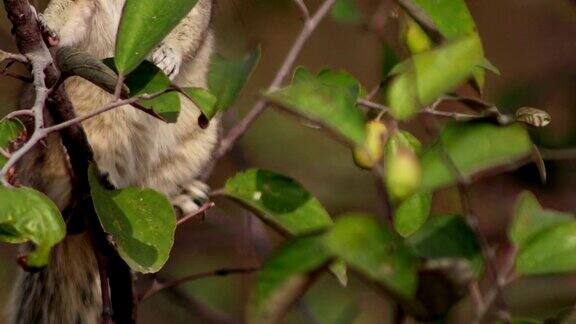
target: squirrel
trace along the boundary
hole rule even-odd
[[[117,187],[137,186],[155,189],[166,195],[183,214],[195,212],[207,197],[208,187],[197,179],[210,160],[218,139],[220,123],[217,115],[205,130],[198,125],[199,109],[182,96],[181,112],[177,123],[168,124],[129,106],[123,106],[97,116],[82,123],[99,169],[108,175],[110,182]],[[21,272],[15,284],[9,314],[11,323],[18,324],[44,323],[49,324],[98,323],[103,312],[97,264],[86,233],[70,235],[53,249],[48,266],[36,273]],[[125,0],[51,0],[40,21],[59,37],[59,46],[70,46],[89,53],[100,59],[113,57],[117,31]],[[150,60],[165,72],[176,85],[184,87],[206,87],[209,62],[214,46],[214,38],[211,28],[213,0],[199,0],[192,10],[158,46],[149,56]],[[17,178],[20,183],[45,192],[62,211],[68,205],[71,194],[71,181],[68,173],[66,156],[58,134],[47,137],[44,145],[39,145],[17,166]],[[73,76],[66,81],[65,88],[78,116],[111,102],[113,96],[87,81]]]

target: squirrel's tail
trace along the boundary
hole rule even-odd
[[[10,324],[97,324],[101,314],[100,282],[95,257],[86,234],[81,234],[68,237],[53,249],[49,265],[39,272],[31,273],[21,271],[15,284],[10,311]]]

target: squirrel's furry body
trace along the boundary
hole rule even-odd
[[[87,121],[83,124],[100,170],[108,174],[111,182],[118,187],[135,186],[154,188],[167,195],[186,213],[198,208],[193,198],[205,189],[196,179],[206,165],[217,142],[218,119],[214,119],[206,130],[198,126],[199,110],[188,100],[181,97],[182,108],[177,124],[167,124],[129,106],[117,108]],[[14,290],[11,315],[12,323],[24,324],[37,323],[55,324],[82,323],[98,323],[102,309],[96,262],[85,234],[68,237],[54,249],[49,266],[38,273],[21,273]],[[124,2],[123,0],[52,0],[44,14],[48,25],[60,36],[60,46],[72,46],[92,54],[101,59],[113,56],[116,33]],[[200,0],[189,14],[151,55],[151,60],[164,70],[178,86],[206,87],[206,77],[213,44],[210,23],[212,0]],[[71,190],[65,156],[57,134],[48,139],[46,148],[38,146],[17,168],[20,183],[42,190],[63,210],[68,204]],[[66,90],[79,116],[111,102],[112,96],[86,81],[76,77],[66,81]]]

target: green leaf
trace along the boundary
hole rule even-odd
[[[382,45],[381,72],[381,79],[386,80],[390,75],[394,67],[400,62],[400,58],[398,56],[391,47],[391,46],[385,43]]]
[[[307,190],[294,180],[270,171],[251,169],[236,175],[227,181],[224,190],[225,195],[254,210],[263,221],[280,232],[291,235],[305,234],[325,229],[332,225],[332,220],[327,212],[317,199],[312,196]]]
[[[178,24],[192,9],[196,4],[198,0],[166,0],[162,1],[152,0],[126,0],[117,34],[115,57],[116,66],[122,75],[127,75],[137,68],[145,59],[149,54]]]
[[[425,12],[432,20],[442,35],[449,40],[465,35],[476,33],[476,26],[472,17],[464,1],[462,0],[437,0],[433,1],[427,0],[413,0],[414,4]]]
[[[407,237],[419,230],[429,217],[432,201],[432,195],[429,193],[416,193],[411,197],[402,202],[397,208],[394,215],[394,225],[397,232],[403,237]]]
[[[471,35],[454,41],[437,49],[416,55],[407,61],[402,63],[401,73],[396,77],[390,86],[387,95],[391,113],[396,119],[405,120],[411,118],[423,107],[430,104],[443,94],[452,90],[472,75],[475,69],[483,59],[480,41],[477,35]]]
[[[330,255],[322,244],[322,236],[305,236],[293,239],[287,242],[267,260],[259,274],[255,288],[251,295],[248,313],[248,323],[278,323],[289,306],[303,293],[305,288],[311,281],[310,274],[322,267],[330,260]]]
[[[464,0],[437,0],[433,1],[425,0],[414,0],[415,5],[423,10],[432,20],[442,35],[448,40],[453,40],[465,36],[477,33],[476,25],[470,13]],[[482,64],[478,64],[478,68],[474,70],[474,82],[479,89],[483,89],[485,74]],[[480,45],[479,52],[480,55],[484,55],[482,47]]]
[[[16,244],[31,241],[34,245],[34,250],[26,257],[28,266],[38,268],[46,265],[49,261],[51,248],[63,239],[66,234],[66,225],[56,205],[47,197],[43,194],[33,189],[24,187],[14,189],[10,189],[0,186],[0,241]]]
[[[428,36],[425,32],[414,20],[410,18],[406,18],[406,24],[404,34],[406,44],[408,48],[412,54],[418,54],[430,50],[433,46],[432,40]]]
[[[328,249],[337,256],[369,278],[381,284],[395,294],[409,298],[414,295],[417,285],[417,259],[394,233],[382,227],[372,218],[353,214],[349,214],[339,218],[331,230],[326,234],[325,243]]]
[[[126,77],[125,82],[129,89],[132,97],[144,94],[152,94],[166,90],[171,84],[171,82],[164,72],[153,64],[145,60],[131,73]],[[172,123],[177,121],[180,112],[181,104],[179,95],[175,92],[169,92],[155,98],[148,100],[142,100],[137,102],[144,107],[152,110],[168,122]]]
[[[468,178],[481,171],[505,164],[514,162],[530,154],[533,146],[526,130],[519,125],[499,126],[489,123],[451,123],[442,130],[439,141],[431,147],[423,154],[422,161],[423,174],[422,189],[428,191],[453,184],[457,182],[455,174],[442,153],[442,146],[462,176]]]
[[[407,243],[411,246],[415,254],[422,258],[431,259],[466,259],[475,267],[476,273],[480,272],[482,265],[482,257],[481,250],[473,230],[467,225],[463,218],[455,215],[434,216],[416,233],[407,239]]]
[[[516,261],[516,269],[518,273],[528,275],[552,274],[570,272],[576,271],[576,221],[568,223],[563,223],[541,232],[534,237],[519,251]]]
[[[176,217],[172,205],[168,199],[156,191],[150,189],[130,188],[114,190],[107,190],[100,182],[97,167],[91,166],[89,172],[89,179],[95,208],[104,230],[111,235],[118,247],[119,254],[133,270],[144,273],[151,273],[159,271],[167,260],[174,241],[174,235],[176,227]]]
[[[63,75],[68,76],[78,76],[87,80],[112,94],[115,92],[116,85],[118,80],[118,76],[113,68],[109,66],[114,66],[113,59],[109,59],[108,64],[101,61],[91,54],[87,52],[84,52],[72,47],[65,46],[58,49],[55,62],[58,64],[58,67]],[[123,95],[128,96],[129,90],[125,85],[122,90]]]
[[[291,85],[276,91],[266,93],[265,95],[271,102],[321,124],[329,128],[354,145],[358,146],[363,144],[366,134],[364,117],[356,105],[356,101],[360,92],[360,88],[358,82],[347,74],[340,72],[324,71],[314,78],[308,72],[300,68],[296,72]]]
[[[337,21],[347,23],[352,23],[360,21],[362,17],[362,14],[358,8],[355,0],[336,0],[332,8],[332,17]]]
[[[540,233],[557,225],[574,221],[574,217],[572,215],[555,211],[543,209],[536,198],[532,193],[525,191],[520,196],[516,204],[513,223],[510,229],[510,237],[512,242],[517,246],[521,248],[530,242],[536,236]]]
[[[125,85],[129,88],[130,96],[134,97],[145,94],[154,94],[166,90],[171,84],[169,78],[165,75],[163,71],[150,62],[144,61],[131,73],[125,79]],[[141,100],[137,103],[146,109],[150,109],[153,113],[167,122],[173,123],[177,121],[180,112],[181,106],[180,96],[175,92],[168,92],[155,98],[148,100]],[[109,58],[104,60],[104,64],[114,69],[113,63],[113,59]]]
[[[217,102],[217,98],[211,93],[207,90],[200,88],[185,88],[184,91],[190,98],[194,103],[209,120],[213,118],[218,111],[216,106]]]
[[[0,148],[8,151],[10,144],[15,141],[22,136],[25,136],[26,132],[25,126],[17,119],[8,119],[0,121]],[[2,168],[7,161],[7,158],[0,154],[0,168]]]
[[[208,76],[208,83],[210,92],[214,94],[218,99],[216,109],[219,111],[228,109],[235,101],[238,95],[252,74],[260,59],[261,51],[260,46],[243,58],[239,59],[225,59],[219,56],[213,56]]]

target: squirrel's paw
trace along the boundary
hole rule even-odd
[[[172,80],[178,75],[182,61],[182,56],[171,46],[163,43],[156,48],[152,54],[152,62],[158,67]]]
[[[210,187],[204,183],[196,180],[183,187],[183,191],[175,197],[172,200],[173,205],[181,211],[183,216],[191,214],[199,210],[209,199]]]

